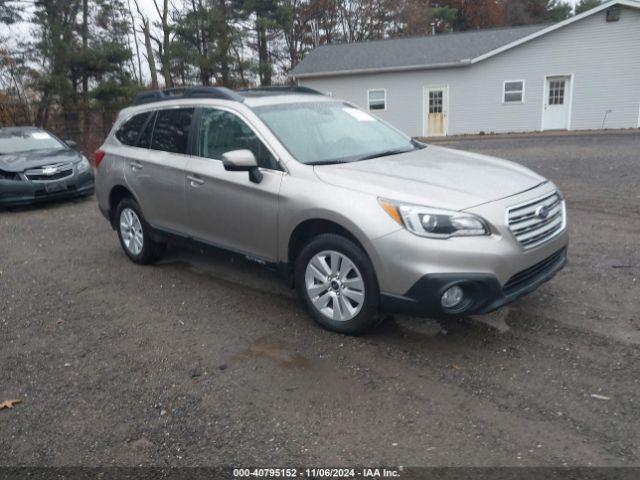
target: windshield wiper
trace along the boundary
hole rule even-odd
[[[407,148],[399,149],[392,149],[380,152],[375,153],[358,158],[357,161],[359,161],[377,158],[394,155],[409,152],[418,149],[413,147],[408,149]]]
[[[329,165],[346,163],[350,163],[349,161],[341,160],[337,160],[333,159],[335,160],[321,160],[310,162],[307,163],[307,165],[317,166],[318,165]]]
[[[413,140],[411,140],[411,147],[399,149],[391,149],[375,153],[360,157],[347,157],[342,159],[320,160],[313,162],[308,162],[307,165],[327,165],[356,162],[371,159],[405,153],[426,148],[426,145],[420,143]]]

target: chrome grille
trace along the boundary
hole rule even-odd
[[[65,163],[53,164],[27,170],[25,174],[28,180],[42,182],[58,180],[70,177],[73,175],[73,164],[69,162]]]
[[[511,207],[507,211],[507,224],[519,243],[526,249],[534,248],[546,242],[564,230],[566,223],[565,203],[557,191],[531,201]]]

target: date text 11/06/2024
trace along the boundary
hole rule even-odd
[[[338,479],[361,478],[400,478],[402,469],[386,468],[363,468],[359,469],[349,468],[304,468],[300,469],[296,468],[234,468],[233,473],[233,479],[244,478],[301,478],[318,479],[327,478]]]

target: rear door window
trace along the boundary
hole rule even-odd
[[[140,148],[150,148],[152,140],[152,135],[156,118],[157,112],[153,112],[146,125],[140,135],[137,145]]]
[[[151,149],[164,151],[174,153],[184,154],[188,153],[188,143],[190,127],[194,112],[194,108],[172,108],[174,109],[159,110],[156,118],[152,136]]]
[[[150,112],[146,112],[135,115],[124,123],[117,131],[115,135],[118,140],[125,145],[132,146],[136,146],[140,133],[145,124],[146,121],[150,114]]]

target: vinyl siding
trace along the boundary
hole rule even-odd
[[[432,70],[301,79],[300,84],[320,90],[367,108],[367,91],[373,89],[387,89],[387,110],[374,113],[414,137],[425,134],[424,89],[430,86],[449,86],[448,134],[488,133],[537,131],[542,128],[543,99],[546,75],[573,75],[570,129],[601,129],[607,110],[605,128],[639,128],[640,104],[640,10],[623,8],[619,22],[605,22],[605,11],[600,12],[491,58],[467,67]],[[502,104],[502,92],[504,80],[525,80],[525,104]]]

